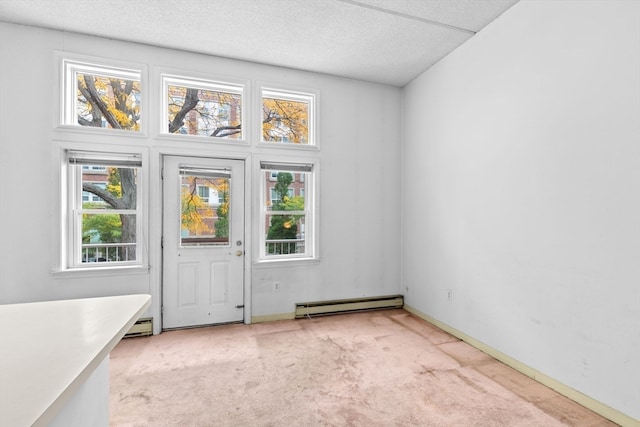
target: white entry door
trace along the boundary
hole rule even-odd
[[[244,316],[244,161],[194,157],[164,156],[163,177],[163,329],[186,327],[242,321]]]

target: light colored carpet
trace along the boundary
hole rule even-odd
[[[384,310],[334,316],[248,325],[230,325],[166,332],[154,337],[124,339],[111,353],[111,426],[465,426],[529,426],[542,427],[565,426],[611,426],[615,425],[422,320],[402,310]]]

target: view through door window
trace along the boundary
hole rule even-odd
[[[181,207],[181,238],[180,243],[181,247],[199,245],[229,245],[229,227],[230,191],[231,179],[230,171],[223,169],[206,169],[183,166],[180,169]]]

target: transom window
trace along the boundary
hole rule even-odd
[[[162,121],[163,125],[162,133],[222,138],[233,140],[243,140],[243,108],[242,104],[244,90],[243,86],[204,80],[187,79],[174,76],[163,75],[164,97],[165,101]]]
[[[314,111],[315,95],[267,89],[262,89],[262,124],[261,141],[266,142],[288,144],[315,145],[314,136]]]
[[[137,132],[141,130],[141,99],[142,95],[141,78],[141,71],[129,69],[95,65],[87,63],[65,60],[64,65],[65,86],[63,124],[88,127],[117,129]]]

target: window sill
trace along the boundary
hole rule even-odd
[[[159,140],[189,143],[212,144],[218,146],[240,147],[245,146],[245,147],[250,145],[248,139],[231,139],[198,135],[186,135],[180,134],[160,133],[154,137]]]
[[[287,143],[271,142],[266,142],[262,141],[257,144],[258,147],[262,147],[270,149],[279,149],[290,150],[297,151],[295,150],[304,151],[319,151],[318,145],[304,144]]]
[[[84,126],[65,124],[60,124],[53,129],[57,133],[62,133],[92,135],[101,135],[105,137],[126,138],[147,138],[148,136],[146,129],[144,128],[138,131],[125,129],[101,128],[100,127]]]
[[[76,278],[97,277],[102,277],[126,275],[126,276],[133,275],[139,275],[148,274],[150,267],[148,266],[141,266],[137,265],[135,266],[121,266],[105,267],[83,268],[77,268],[51,271],[51,273],[54,279]]]
[[[320,263],[320,258],[290,258],[288,259],[265,259],[259,260],[253,263],[253,267],[258,269],[267,268],[286,268],[300,266],[306,266]]]

